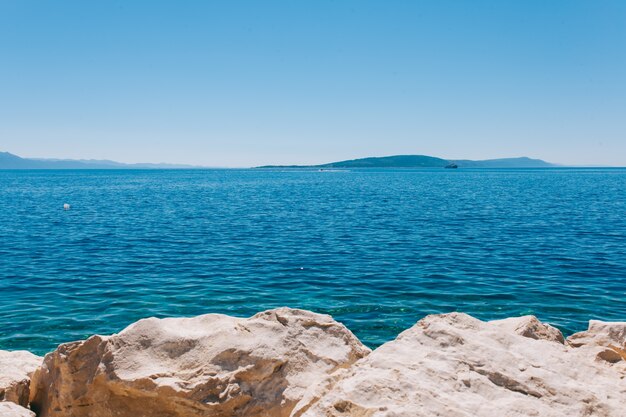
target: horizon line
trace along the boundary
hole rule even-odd
[[[538,160],[554,165],[552,168],[625,168],[626,165],[609,165],[589,163],[583,164],[566,164],[550,162],[538,157],[520,156],[512,156],[481,159],[453,158],[445,158],[431,155],[406,153],[378,156],[355,157],[350,159],[335,160],[331,162],[314,163],[304,164],[282,164],[278,163],[255,165],[237,166],[201,165],[185,163],[169,162],[120,162],[112,159],[84,158],[75,159],[69,158],[29,157],[25,157],[6,151],[0,151],[0,154],[4,153],[25,160],[47,162],[82,162],[87,164],[94,163],[102,163],[119,164],[121,169],[138,165],[154,165],[153,169],[243,169],[266,168],[310,168],[322,165],[355,160],[375,158],[382,158],[404,156],[422,156],[436,158],[451,162],[462,161],[482,162],[487,161],[513,159],[521,159],[525,158],[529,159]],[[56,168],[59,169],[76,169],[74,168]],[[100,168],[82,168],[85,169],[102,169]],[[35,169],[50,169],[48,168],[32,168]],[[144,167],[150,170],[151,167]],[[138,169],[145,168],[140,166]]]

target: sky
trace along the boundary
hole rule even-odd
[[[226,167],[242,167],[269,164],[310,164],[362,157],[421,153],[450,159],[479,159],[527,156],[570,165],[626,165],[626,1],[527,0],[519,1],[412,0],[408,1],[286,1],[139,1],[65,1],[0,0],[0,149],[25,157],[109,159],[125,162],[164,162]]]

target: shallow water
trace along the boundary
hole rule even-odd
[[[188,316],[211,312],[247,316],[264,309],[286,305],[331,314],[372,347],[391,339],[426,314],[458,310],[487,320],[531,313],[569,333],[586,328],[588,319],[626,320],[626,169],[482,170],[361,170],[342,172],[236,170],[74,171],[0,171],[0,349],[27,349],[40,354],[51,350],[59,343],[118,331],[142,316]],[[70,211],[63,211],[63,203],[71,204]]]

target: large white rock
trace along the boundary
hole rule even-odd
[[[330,317],[305,311],[283,308],[260,313],[248,319],[212,314],[192,318],[144,319],[113,336],[94,336],[85,341],[65,344],[46,356],[42,368],[32,377],[31,408],[41,417],[183,417],[287,416],[309,386],[338,369],[347,367],[370,352],[350,331]]]
[[[35,417],[35,414],[31,411],[27,409],[12,402],[0,402],[0,417]]]
[[[487,323],[460,313],[451,314],[427,316],[393,341],[385,344],[349,368],[340,370],[309,390],[293,411],[292,417],[418,417],[423,416],[462,417],[526,417],[530,416],[553,417],[591,416],[606,417],[626,417],[626,368],[592,360],[586,356],[588,352],[561,344],[553,332],[526,320],[535,330],[528,332],[523,320]]]
[[[27,351],[0,351],[0,401],[12,402],[24,406],[28,406],[30,378],[34,371],[41,365],[43,358],[37,356]]]

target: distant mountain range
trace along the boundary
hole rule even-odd
[[[395,155],[397,156],[376,157],[372,157],[335,162],[318,165],[314,165],[304,166],[300,165],[278,166],[273,165],[258,167],[259,168],[317,168],[321,169],[328,168],[443,168],[449,166],[455,166],[461,168],[542,168],[555,167],[559,165],[546,162],[542,160],[525,157],[481,160],[449,160],[436,157],[421,155]]]
[[[0,152],[0,169],[158,169],[169,168],[173,169],[190,168],[200,168],[196,166],[159,163],[156,164],[150,163],[127,164],[106,160],[75,160],[53,159],[36,159],[22,158],[7,152]]]
[[[331,168],[441,168],[452,165],[456,165],[460,168],[544,168],[558,166],[541,160],[524,157],[483,160],[449,160],[436,157],[421,155],[398,155],[383,157],[373,157],[341,161],[318,165],[293,165],[285,166],[277,165],[263,166],[257,168],[314,168],[318,169]],[[0,169],[165,169],[204,168],[199,166],[159,163],[144,163],[128,164],[107,160],[78,160],[22,158],[7,152],[0,152]]]

